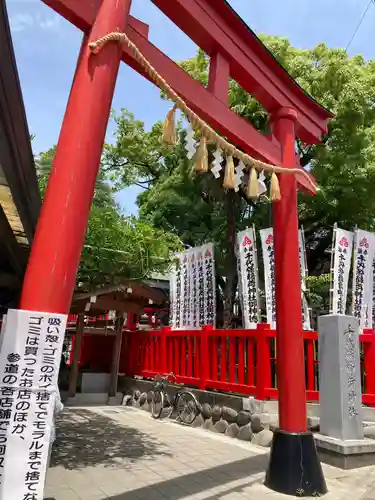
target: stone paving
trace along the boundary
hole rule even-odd
[[[103,500],[213,500],[217,499],[232,500],[271,500],[291,498],[271,491],[264,487],[263,483],[268,457],[268,451],[259,447],[200,429],[183,427],[172,422],[152,419],[148,413],[128,407],[93,407],[89,408],[66,408],[59,421],[57,446],[54,448],[51,467],[48,472],[44,500]],[[323,466],[329,492],[324,498],[328,500],[354,500],[375,499],[375,467],[368,467],[350,471],[345,471],[328,466]]]

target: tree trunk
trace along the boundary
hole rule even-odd
[[[228,329],[232,327],[234,298],[237,285],[237,266],[235,250],[236,230],[236,211],[235,209],[236,205],[234,197],[235,193],[231,190],[226,197],[227,221],[227,248],[226,263],[225,267],[226,271],[226,281],[224,295],[224,329]]]

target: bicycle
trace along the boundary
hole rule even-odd
[[[181,386],[171,402],[166,389],[167,389],[170,377],[176,379],[175,374],[171,373],[166,376],[159,375],[155,377],[155,383],[152,390],[154,391],[151,403],[151,413],[153,418],[157,419],[161,418],[162,415],[169,418],[174,410],[177,409],[177,420],[185,424],[190,425],[193,423],[200,412],[200,406],[194,394]]]

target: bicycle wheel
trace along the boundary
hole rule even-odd
[[[161,391],[155,391],[152,398],[151,405],[151,413],[153,418],[157,419],[161,417],[163,411],[164,405],[164,393]]]
[[[199,404],[194,394],[188,391],[184,391],[179,394],[176,404],[178,419],[185,424],[190,425],[194,422],[199,413]]]
[[[164,409],[163,416],[166,418],[170,418],[172,414],[174,409],[174,405],[171,402],[167,392],[165,394],[164,405]]]

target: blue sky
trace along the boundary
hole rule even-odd
[[[36,136],[33,145],[35,153],[47,150],[57,142],[82,36],[79,31],[57,15],[40,0],[6,0],[10,21],[30,132]],[[330,47],[345,47],[349,40],[369,0],[260,0],[229,0],[232,6],[255,32],[286,37],[298,48],[309,48],[323,41]],[[159,90],[122,63],[113,103],[113,109],[127,108],[149,127],[156,121],[164,118],[169,105],[159,99]],[[198,48],[156,8],[150,0],[133,0],[131,14],[150,25],[150,40],[174,60],[181,60],[193,56]],[[350,48],[350,54],[362,53],[366,59],[375,58],[375,48],[372,35],[375,24],[375,5],[372,5]],[[133,187],[118,194],[118,199],[126,213],[137,213],[135,199],[138,191]],[[114,126],[108,125],[107,141],[111,140]]]

